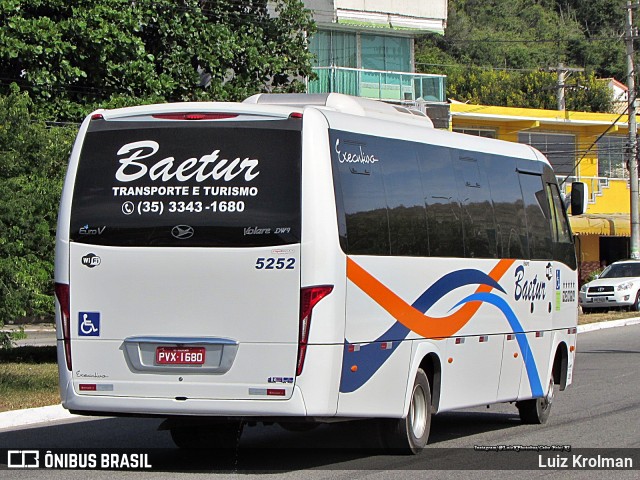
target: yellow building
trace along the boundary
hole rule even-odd
[[[580,268],[580,277],[583,281],[595,270],[600,269],[602,264],[629,257],[630,215],[630,193],[624,153],[628,143],[627,115],[485,106],[455,103],[451,106],[451,126],[454,131],[533,145],[545,154],[552,164],[566,194],[570,190],[570,183],[576,179],[586,183],[589,189],[589,204],[586,214],[570,218],[573,231],[577,238],[576,246]]]

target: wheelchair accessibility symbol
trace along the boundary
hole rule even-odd
[[[100,336],[100,312],[79,312],[78,335],[81,336]]]

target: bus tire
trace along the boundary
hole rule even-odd
[[[405,418],[397,419],[385,419],[381,421],[382,437],[385,447],[399,453],[408,454],[417,454],[427,445],[431,421],[431,391],[427,377],[423,370],[419,368],[413,386],[408,414]]]
[[[175,426],[170,428],[170,432],[172,439],[178,448],[183,449],[236,449],[244,426],[243,422],[231,422],[218,424],[198,426]]]
[[[544,397],[516,402],[516,406],[518,409],[521,421],[525,424],[542,424],[546,423],[549,417],[555,394],[556,388],[554,378],[552,373],[547,391]]]

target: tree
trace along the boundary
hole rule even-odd
[[[624,9],[619,8],[624,0],[595,0],[588,2],[577,0],[450,0],[448,26],[444,37],[428,35],[419,40],[416,52],[416,62],[422,72],[447,74],[448,96],[456,99],[496,105],[556,109],[554,75],[541,72],[544,68],[557,66],[560,61],[567,65],[585,67],[587,74],[571,76],[577,88],[567,90],[567,109],[607,112],[611,107],[610,94],[603,85],[596,82],[595,75],[624,79],[624,49],[613,29],[617,25],[622,26]]]
[[[28,316],[51,316],[53,312],[53,255],[55,239],[57,209],[68,155],[76,132],[76,127],[48,126],[33,115],[33,105],[27,94],[19,92],[14,84],[9,95],[0,98],[0,325],[5,320],[14,320]]]
[[[525,72],[512,72],[474,67],[452,67],[447,69],[448,95],[457,100],[474,104],[547,109],[557,109],[556,88],[557,74],[539,71]],[[606,83],[598,81],[592,72],[591,74],[572,74],[570,85],[567,85],[566,106],[567,110],[602,112],[610,110],[612,101],[610,92]]]
[[[300,0],[246,0],[79,0],[72,2],[61,0],[0,0],[0,86],[5,94],[9,82],[15,82],[29,91],[35,103],[51,117],[77,120],[95,106],[117,106],[141,102],[195,100],[237,100],[259,91],[300,91],[304,86],[300,79],[311,74],[311,56],[307,48],[307,36],[315,31],[311,15]],[[278,15],[270,15],[268,4]]]

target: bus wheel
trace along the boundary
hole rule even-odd
[[[430,386],[427,377],[422,369],[418,369],[411,396],[409,412],[406,418],[398,419],[385,419],[381,421],[382,436],[386,447],[407,454],[417,454],[427,445],[431,421],[431,397]]]
[[[235,449],[239,441],[244,425],[242,422],[225,423],[199,426],[177,426],[170,428],[170,434],[176,446],[182,449]]]
[[[517,402],[516,403],[522,423],[529,424],[543,424],[547,422],[553,402],[556,388],[553,375],[552,373],[546,395],[544,397]]]

